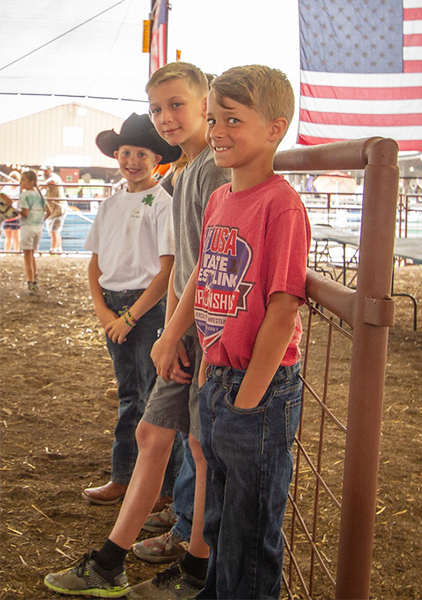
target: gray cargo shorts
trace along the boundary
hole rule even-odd
[[[186,434],[191,433],[195,439],[200,440],[199,404],[198,399],[198,376],[202,353],[198,338],[186,335],[183,339],[191,366],[187,370],[192,376],[191,384],[180,384],[173,381],[164,381],[161,377],[157,377],[156,382],[148,400],[142,419],[148,423],[161,427],[180,431]]]

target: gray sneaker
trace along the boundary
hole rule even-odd
[[[34,283],[28,282],[27,281],[28,290],[30,294],[35,294],[38,292],[38,288],[39,289],[36,281],[32,282]]]
[[[164,509],[160,512],[150,514],[146,520],[143,526],[144,530],[149,532],[159,534],[164,533],[170,530],[177,520],[177,516],[170,507]]]
[[[132,587],[128,595],[129,600],[140,600],[144,599],[151,600],[191,600],[195,598],[198,593],[203,587],[205,582],[197,579],[186,573],[181,562],[178,562],[173,565],[162,572],[157,574],[156,577],[151,580],[143,582]]]
[[[83,595],[101,598],[120,598],[126,596],[130,588],[124,568],[120,566],[111,571],[107,571],[101,568],[95,560],[96,550],[90,553],[86,553],[78,565],[60,572],[47,575],[44,580],[44,584],[50,589],[54,591],[62,594],[79,596]]]
[[[184,541],[170,531],[163,534],[157,537],[144,540],[133,545],[132,549],[136,556],[141,559],[150,563],[168,563],[173,562],[184,555],[188,546],[188,542]]]

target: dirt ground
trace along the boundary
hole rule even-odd
[[[1,388],[2,400],[0,425],[2,435],[1,458],[1,579],[0,596],[2,600],[46,600],[55,597],[42,583],[45,574],[67,567],[88,549],[98,547],[109,534],[120,506],[96,507],[86,504],[80,496],[85,487],[108,482],[113,431],[116,418],[117,399],[106,398],[105,393],[113,374],[102,331],[92,310],[87,283],[87,259],[44,255],[39,261],[40,293],[30,296],[25,289],[22,257],[1,255],[0,259],[1,273]],[[418,332],[413,331],[409,300],[397,299],[396,324],[390,335],[381,456],[371,597],[381,600],[422,598],[422,476],[422,414],[420,408],[421,391],[422,321]],[[404,290],[417,296],[420,307],[422,299],[422,268],[407,266],[396,270],[396,291]],[[152,577],[157,569],[129,555],[127,566],[130,583]]]

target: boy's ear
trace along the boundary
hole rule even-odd
[[[117,159],[118,157],[118,150],[115,150],[113,153],[114,158]]]
[[[156,164],[157,165],[158,165],[162,159],[162,156],[156,153],[155,152]]]
[[[208,96],[205,96],[203,99],[202,114],[204,118],[205,119],[206,119],[207,113],[207,106]]]
[[[274,120],[270,124],[270,137],[271,141],[280,141],[284,136],[288,128],[288,124],[286,119],[283,116]]]

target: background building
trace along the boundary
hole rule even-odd
[[[88,173],[92,178],[108,180],[117,172],[116,162],[100,152],[95,142],[96,137],[101,130],[114,129],[119,132],[124,119],[120,117],[75,102],[71,102],[0,124],[0,143],[1,171],[8,172],[16,165],[38,168],[42,163],[51,163],[67,182],[78,182],[79,178]]]

